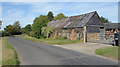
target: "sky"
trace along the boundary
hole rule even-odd
[[[70,17],[68,16],[73,16],[82,14],[87,13],[94,11],[97,11],[99,15],[100,16],[101,16],[105,17],[111,21],[111,22],[116,23],[118,22],[118,2],[1,2],[0,5],[0,11],[2,11],[2,14],[0,14],[0,19],[2,19],[3,23],[2,28],[3,30],[5,26],[6,28],[6,26],[11,24],[12,25],[15,21],[19,21],[22,27],[26,26],[28,24],[32,24],[34,19],[37,17],[38,17],[42,14],[43,15],[48,15],[46,14],[50,11],[54,12],[53,13],[55,17],[58,13],[63,13],[67,16]]]

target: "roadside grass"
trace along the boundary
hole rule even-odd
[[[7,37],[2,37],[2,65],[19,65],[20,63],[20,61],[18,59],[17,54],[15,50],[11,45],[12,44],[8,43],[7,39],[9,38]]]
[[[118,46],[115,46],[111,47],[106,47],[100,48],[95,51],[96,54],[110,58],[118,60]],[[119,60],[120,60],[120,59],[119,58]]]
[[[62,39],[56,39],[48,38],[36,39],[36,38],[25,35],[22,35],[22,38],[33,41],[44,43],[55,45],[58,45],[69,44],[82,43],[83,43],[83,40],[74,40]]]

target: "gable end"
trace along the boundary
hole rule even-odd
[[[94,14],[89,20],[86,24],[86,26],[96,25],[97,27],[97,25],[102,26],[104,26],[104,24],[102,23],[100,18],[98,14],[97,13],[96,11]]]

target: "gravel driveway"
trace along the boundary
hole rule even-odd
[[[95,52],[96,49],[103,47],[112,47],[112,45],[103,44],[95,43],[79,43],[81,44],[76,44],[62,45],[53,45],[56,46],[68,49],[74,50],[79,52],[88,54],[92,55],[96,55]],[[97,56],[99,56],[98,54]],[[102,57],[101,55],[100,57]],[[104,56],[103,58],[105,58]]]

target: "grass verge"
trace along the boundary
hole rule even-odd
[[[58,45],[69,44],[82,43],[83,43],[83,40],[74,40],[62,39],[56,39],[48,38],[36,39],[36,38],[25,35],[22,35],[22,38],[33,41],[44,43],[55,45]]]
[[[96,54],[110,58],[118,60],[118,47],[116,46],[112,47],[106,47],[100,48],[95,51]]]
[[[7,37],[2,37],[2,65],[19,65],[20,63],[20,61],[18,59],[17,54],[15,50],[11,45],[12,44],[8,43],[7,39],[9,38]]]

